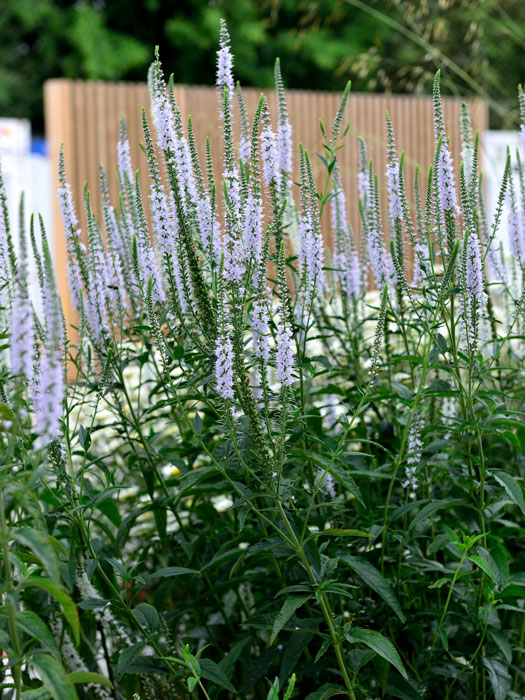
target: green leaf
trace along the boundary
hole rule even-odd
[[[240,640],[232,647],[228,653],[220,662],[219,666],[225,675],[229,678],[231,678],[236,663],[245,647],[251,642],[251,637],[248,636]]]
[[[199,659],[200,667],[200,672],[202,677],[233,693],[237,693],[236,689],[231,683],[221,668],[213,661],[209,659],[203,659]]]
[[[378,654],[385,659],[397,669],[406,680],[408,676],[400,657],[392,642],[378,632],[371,630],[357,627],[350,630],[345,634],[350,641],[355,641],[360,642],[366,645]]]
[[[398,698],[401,700],[423,700],[422,696],[413,688],[410,682],[395,674],[391,674],[388,680],[387,690],[387,697]]]
[[[47,689],[54,700],[79,700],[73,684],[69,679],[64,669],[53,656],[45,654],[36,654],[33,659],[32,664],[37,671],[42,681],[45,688]]]
[[[508,664],[512,664],[512,647],[506,635],[502,633],[495,630],[490,630],[489,633],[491,637],[502,653],[506,660]]]
[[[72,683],[77,684],[85,684],[90,683],[102,685],[113,689],[113,685],[110,680],[106,678],[101,674],[93,672],[83,671],[76,671],[69,673],[68,678]]]
[[[363,580],[374,591],[391,607],[402,622],[404,622],[404,616],[398,601],[389,583],[374,566],[363,558],[350,555],[341,555],[338,559],[351,567]]]
[[[47,537],[44,533],[29,527],[19,527],[11,530],[12,536],[22,545],[29,548],[42,563],[50,578],[57,583],[60,579],[56,554]]]
[[[18,627],[31,636],[36,639],[56,658],[60,658],[60,653],[54,637],[46,623],[33,611],[28,610],[26,611],[17,611],[16,616],[16,622]],[[5,609],[0,609],[0,615],[3,615]]]
[[[203,423],[199,413],[197,412],[196,411],[193,421],[193,427],[197,435],[201,435],[203,428]]]
[[[47,625],[35,612],[29,611],[16,611],[16,622],[18,627],[27,634],[36,639],[54,656],[60,658],[60,653],[54,637]],[[0,617],[2,620],[7,619],[8,612],[6,607],[0,607]]]
[[[157,610],[152,606],[146,603],[141,603],[132,610],[133,615],[139,624],[146,628],[149,632],[154,633],[160,628],[160,619]]]
[[[117,678],[120,679],[127,671],[134,661],[144,648],[146,644],[145,642],[139,642],[123,650],[120,654],[117,666]]]
[[[393,382],[392,385],[396,390],[399,396],[404,399],[411,402],[413,394],[409,388],[402,384],[397,382]]]
[[[31,587],[41,588],[54,597],[61,606],[64,615],[72,631],[75,644],[78,645],[80,641],[80,627],[78,613],[77,609],[73,601],[67,593],[63,589],[53,582],[38,576],[29,576],[26,580],[24,584],[26,588]]]
[[[83,425],[79,425],[79,443],[84,449],[86,451],[88,450],[91,444],[90,428],[86,429]]]
[[[155,572],[144,577],[147,581],[158,578],[173,577],[183,575],[193,574],[200,573],[196,570],[183,567],[174,566],[160,569]]]
[[[312,633],[296,631],[288,638],[283,652],[279,676],[280,684],[283,686],[296,666],[306,647],[313,637]]]
[[[525,515],[525,502],[522,487],[516,482],[512,476],[503,471],[491,471],[491,473],[504,489],[511,500],[518,505],[521,510],[523,515]]]
[[[345,688],[339,685],[334,684],[330,683],[330,684],[327,683],[317,690],[309,694],[306,698],[306,700],[327,700],[332,697],[336,695],[343,695],[347,696],[348,694]]]
[[[448,348],[446,339],[439,333],[437,333],[436,336],[437,345],[442,353],[447,352]]]
[[[51,696],[50,695],[48,690],[44,686],[40,686],[40,687],[28,690],[22,692],[22,700],[49,700]]]
[[[291,677],[285,694],[283,700],[290,700],[294,690],[296,679],[296,675],[294,672]]]
[[[270,644],[272,644],[276,637],[293,614],[299,608],[312,596],[308,595],[304,595],[302,596],[292,596],[285,601],[280,611],[276,617],[273,626]]]
[[[476,555],[470,555],[468,559],[486,573],[497,586],[498,582],[496,574],[490,565],[482,556]]]
[[[454,505],[460,505],[466,503],[463,500],[450,498],[441,500],[433,501],[421,509],[414,517],[409,526],[409,530],[423,523],[428,519],[427,527],[430,525],[430,516],[440,509]]]
[[[361,530],[351,529],[338,529],[330,528],[321,531],[318,535],[324,535],[344,537],[348,537],[352,536],[359,537],[375,537],[371,534]]]
[[[484,658],[483,662],[487,670],[494,694],[495,700],[504,700],[506,699],[511,688],[511,684],[512,680],[507,668],[499,659],[493,658]]]

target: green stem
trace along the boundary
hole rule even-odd
[[[11,592],[13,581],[9,547],[9,534],[6,521],[4,507],[3,492],[0,487],[0,535],[2,539],[2,547],[4,567],[4,577],[6,588],[6,603],[8,614],[8,626],[15,657],[14,662],[11,666],[15,689],[15,696],[16,700],[20,700],[22,690],[22,662],[21,649],[16,620],[16,611],[15,606],[10,594]]]

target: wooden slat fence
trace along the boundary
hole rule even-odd
[[[147,184],[145,157],[139,145],[143,140],[141,124],[142,107],[146,108],[151,126],[148,91],[145,84],[74,81],[63,79],[52,79],[44,87],[46,132],[52,163],[57,164],[60,145],[64,144],[67,172],[82,222],[82,193],[85,181],[90,186],[95,213],[100,214],[100,199],[98,187],[98,168],[101,163],[108,173],[111,195],[115,196],[117,186],[115,173],[116,151],[120,117],[126,118],[130,140],[133,167],[140,169],[142,183],[145,193]],[[347,194],[350,220],[354,230],[359,231],[359,217],[357,203],[357,135],[363,136],[367,143],[369,156],[384,188],[386,161],[386,136],[385,113],[388,109],[394,128],[398,150],[405,149],[406,180],[411,197],[415,165],[420,163],[423,188],[434,150],[432,98],[425,96],[402,96],[367,94],[350,94],[345,117],[351,124],[344,146],[338,154],[344,189]],[[319,126],[320,118],[329,130],[341,97],[338,93],[288,90],[287,97],[295,143],[302,142],[310,154],[317,180],[321,182],[323,166],[314,153],[322,153],[322,138]],[[176,85],[175,96],[184,118],[191,114],[197,143],[203,163],[206,136],[210,138],[216,171],[220,182],[222,148],[216,88]],[[454,163],[460,160],[460,133],[459,129],[460,99],[445,97],[443,107]],[[58,282],[65,301],[68,297],[65,270],[66,255],[58,202],[54,208],[54,234],[57,269],[65,271]],[[484,130],[488,127],[488,108],[480,99],[469,99],[468,103],[475,129]],[[260,94],[259,89],[247,88],[244,93],[249,115],[253,116]],[[265,91],[273,119],[276,115],[276,100],[274,91]],[[298,170],[298,153],[294,152],[294,170]]]

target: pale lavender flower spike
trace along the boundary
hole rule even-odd
[[[82,282],[79,262],[77,253],[79,250],[84,254],[85,248],[80,239],[80,234],[79,225],[74,206],[70,187],[66,177],[64,154],[61,148],[59,156],[59,178],[58,197],[66,240],[68,256],[68,281],[71,293],[73,306],[77,311],[82,291]]]
[[[386,282],[391,289],[395,276],[391,256],[385,247],[384,238],[381,223],[381,215],[379,207],[378,189],[377,180],[372,181],[372,176],[370,172],[369,185],[369,193],[374,201],[370,203],[368,218],[368,236],[367,245],[370,264],[378,290],[383,287]]]
[[[153,118],[156,129],[158,143],[161,150],[174,152],[174,133],[173,116],[170,107],[160,62],[157,51],[155,62],[151,65],[148,77],[148,83],[152,105]]]
[[[520,135],[522,155],[523,161],[525,161],[525,95],[521,85],[519,85],[518,97],[519,101],[520,117]]]
[[[269,333],[269,321],[268,306],[265,298],[259,299],[253,301],[250,318],[252,326],[252,337],[255,356],[267,362],[271,354],[268,341]]]
[[[27,285],[27,266],[25,240],[25,235],[21,230],[20,251],[17,273],[15,279],[15,284],[10,331],[11,338],[10,343],[11,369],[13,374],[22,375],[28,380],[32,380],[33,372],[32,356],[35,340],[33,311]]]
[[[269,111],[266,100],[264,98],[262,116],[263,129],[260,136],[261,154],[264,178],[267,186],[273,181],[277,181],[278,175],[278,158],[275,134],[271,127]]]
[[[280,62],[277,58],[275,65],[275,82],[278,101],[278,116],[277,139],[278,161],[279,169],[286,174],[292,173],[292,128],[289,119],[286,97],[280,67]]]
[[[434,116],[435,136],[439,149],[436,177],[440,207],[443,212],[449,212],[453,215],[459,214],[459,208],[457,204],[457,199],[454,173],[451,154],[448,145],[443,116],[439,80],[440,72],[438,71],[435,78],[433,95],[434,101]]]
[[[293,363],[292,332],[282,321],[277,325],[276,342],[276,367],[277,375],[283,386],[288,387],[294,382],[292,377]]]
[[[417,413],[413,413],[410,423],[408,439],[406,465],[405,474],[406,478],[402,484],[403,488],[409,487],[413,493],[416,491],[418,482],[416,473],[422,454],[423,443],[421,437],[421,421],[420,417]]]
[[[36,447],[42,447],[50,443],[58,436],[61,416],[64,391],[64,372],[61,360],[61,347],[49,348],[41,360],[39,381],[36,394],[33,399],[36,422],[36,430],[39,435]]]
[[[399,179],[399,162],[396,151],[395,138],[391,121],[387,112],[386,118],[387,120],[387,163],[386,172],[389,207],[389,214],[392,221],[397,219],[401,220],[403,217]]]
[[[46,332],[43,351],[40,361],[40,369],[33,396],[33,403],[35,415],[35,429],[39,436],[35,445],[37,449],[46,446],[58,437],[64,394],[64,368],[62,363],[64,336],[64,327],[62,321],[62,309],[50,258],[45,255],[50,253],[44,237],[45,233],[42,226],[42,234],[44,254],[47,262],[43,269],[44,273],[43,283],[41,291],[43,309],[46,322]]]
[[[523,216],[521,216],[517,206],[514,185],[510,178],[508,196],[509,203],[508,228],[509,245],[512,256],[522,265],[525,261],[525,236]]]
[[[301,197],[301,213],[299,219],[299,238],[298,255],[302,272],[305,272],[309,296],[316,289],[321,292],[326,290],[326,281],[323,269],[324,263],[324,244],[320,225],[318,201],[315,195],[315,188],[311,166],[307,153],[301,146],[300,155]]]
[[[334,254],[335,277],[349,298],[357,299],[361,294],[363,283],[363,274],[359,258],[347,220],[346,200],[344,191],[341,185],[339,169],[336,164],[333,175],[334,189],[334,194],[331,200],[332,227],[334,232],[335,247]]]
[[[259,257],[261,249],[262,221],[262,201],[252,192],[250,192],[247,199],[245,212],[243,236],[244,246],[247,256],[253,256],[256,260]]]
[[[360,136],[358,136],[358,173],[357,177],[358,183],[358,194],[366,209],[370,200],[369,191],[368,159],[367,150],[365,140]]]
[[[233,347],[226,312],[224,294],[225,279],[223,273],[224,258],[222,258],[219,271],[218,282],[218,306],[219,310],[218,319],[218,328],[217,337],[215,345],[215,371],[217,391],[222,398],[226,400],[232,400],[234,396],[233,353]]]
[[[130,145],[127,133],[126,122],[124,117],[121,117],[119,136],[117,144],[117,160],[118,170],[121,176],[125,176],[128,180],[129,184],[132,184],[134,180],[132,166]]]
[[[464,298],[462,302],[465,328],[466,332],[467,349],[476,350],[479,332],[479,325],[487,300],[483,275],[483,264],[479,239],[476,232],[472,230],[468,234],[464,256]]]
[[[5,307],[7,304],[9,296],[9,285],[4,286],[4,282],[8,281],[10,276],[9,273],[10,269],[9,254],[7,231],[7,224],[4,211],[0,211],[0,307]]]
[[[217,389],[219,394],[223,399],[231,400],[234,398],[233,361],[233,348],[230,333],[225,325],[219,333],[216,342],[216,348],[215,352],[216,358],[215,368]]]
[[[233,56],[230,47],[230,37],[225,20],[221,18],[220,25],[220,37],[219,44],[220,48],[217,52],[217,70],[216,83],[217,87],[222,89],[225,85],[228,88],[229,98],[231,102],[234,90],[233,65]]]

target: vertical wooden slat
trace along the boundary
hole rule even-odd
[[[44,97],[46,137],[53,176],[53,191],[52,214],[53,230],[47,233],[50,235],[59,292],[63,301],[64,313],[69,320],[73,318],[73,309],[69,293],[66,271],[67,267],[67,257],[65,241],[58,198],[56,194],[57,170],[60,147],[64,144],[64,151],[68,153],[74,152],[74,125],[72,105],[72,86],[70,81],[59,79],[47,81],[44,87]]]

